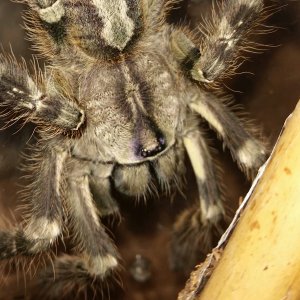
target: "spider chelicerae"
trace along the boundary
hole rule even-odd
[[[36,127],[37,141],[25,163],[28,183],[23,187],[24,219],[18,228],[0,232],[0,259],[36,255],[49,251],[64,232],[73,232],[74,254],[56,257],[54,261],[55,280],[46,281],[53,266],[40,273],[41,295],[58,299],[67,286],[70,290],[82,284],[100,284],[118,268],[118,253],[101,222],[101,218],[119,213],[118,200],[113,197],[113,190],[134,197],[146,197],[154,182],[167,190],[179,184],[185,172],[184,158],[187,153],[196,177],[199,195],[193,206],[182,213],[175,224],[172,240],[172,264],[175,269],[196,263],[200,248],[209,247],[214,232],[221,233],[221,223],[225,216],[217,171],[200,125],[201,120],[205,120],[229,149],[234,159],[247,176],[251,177],[266,159],[266,148],[228,107],[229,97],[224,95],[217,84],[225,77],[232,75],[242,61],[241,54],[260,47],[250,40],[252,35],[263,32],[260,23],[268,15],[261,0],[228,0],[216,7],[210,19],[203,22],[197,30],[192,32],[185,27],[168,25],[165,18],[168,12],[177,1],[147,0],[23,0],[28,6],[25,22],[30,37],[39,53],[47,63],[43,71],[35,64],[34,72],[30,72],[25,64],[19,64],[12,55],[2,54],[0,58],[0,101],[4,111],[2,118],[10,124],[16,121],[33,123]]]

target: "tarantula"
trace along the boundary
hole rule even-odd
[[[29,6],[25,21],[30,37],[39,53],[48,62],[44,71],[37,67],[30,73],[24,64],[19,64],[13,56],[3,54],[0,58],[0,102],[5,111],[2,116],[8,123],[18,121],[35,123],[37,140],[26,164],[28,184],[24,188],[25,213],[23,223],[13,231],[0,231],[0,259],[35,255],[48,251],[62,233],[71,230],[76,248],[76,255],[57,257],[54,262],[55,278],[43,290],[48,297],[59,298],[66,284],[73,286],[83,281],[91,283],[104,280],[118,267],[118,253],[101,223],[101,218],[119,213],[118,202],[113,196],[113,190],[135,197],[143,197],[149,191],[154,178],[163,188],[175,185],[184,174],[184,157],[187,152],[196,177],[199,194],[198,201],[180,216],[174,227],[172,242],[174,267],[182,267],[190,261],[195,262],[199,250],[215,230],[220,230],[220,223],[225,216],[220,185],[210,151],[201,131],[200,120],[204,119],[229,149],[240,168],[248,175],[254,174],[264,161],[267,152],[263,143],[248,130],[226,104],[228,97],[215,88],[221,79],[233,73],[241,62],[239,56],[242,51],[250,51],[258,47],[248,37],[261,32],[260,24],[266,15],[262,0],[229,0],[216,7],[211,18],[198,29],[199,36],[182,26],[176,27],[166,23],[166,13],[178,1],[143,0],[19,0]]]

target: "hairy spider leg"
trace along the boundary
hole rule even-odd
[[[70,211],[70,214],[72,227],[75,233],[74,237],[76,242],[79,246],[79,250],[83,256],[87,273],[93,276],[99,276],[104,279],[106,273],[118,266],[117,260],[118,256],[114,245],[101,224],[98,211],[95,205],[89,185],[89,180],[88,176],[83,176],[75,179],[69,180],[69,195],[67,198],[67,205]]]
[[[36,75],[36,81],[30,76],[25,65],[21,66],[17,62],[13,56],[6,57],[0,54],[0,105],[5,111],[1,113],[5,120],[8,120],[6,127],[10,126],[19,120],[27,122],[30,121],[45,128],[47,127],[46,131],[52,131],[48,128],[53,128],[54,132],[75,132],[84,124],[85,120],[84,112],[78,106],[76,102],[68,98],[55,88],[54,83],[50,80],[44,82],[42,74]]]
[[[172,240],[172,250],[171,265],[173,269],[186,269],[187,264],[191,269],[196,262],[201,258],[200,254],[210,250],[213,245],[213,237],[216,232],[218,236],[222,231],[222,226],[220,225],[225,216],[225,211],[223,207],[221,189],[218,183],[217,169],[215,168],[215,164],[211,156],[207,143],[198,129],[187,132],[183,139],[184,144],[192,165],[196,178],[198,188],[199,198],[198,205],[194,205],[182,213],[175,222]]]
[[[189,107],[207,121],[209,125],[217,134],[219,138],[223,141],[225,145],[230,151],[233,159],[237,161],[238,165],[241,169],[248,177],[252,177],[256,174],[258,169],[266,159],[267,151],[262,143],[247,131],[245,126],[239,118],[224,104],[226,100],[209,93],[202,92],[190,102]]]
[[[24,193],[25,201],[30,203],[25,205],[27,214],[22,227],[14,232],[0,232],[0,258],[4,259],[19,255],[34,255],[40,252],[48,250],[62,232],[63,220],[62,190],[61,190],[63,166],[66,157],[66,153],[60,149],[45,148],[39,153],[43,153],[43,159],[35,159],[35,163],[32,167],[35,172],[30,176],[31,182],[26,188]]]
[[[256,35],[268,33],[274,29],[261,25],[262,21],[271,13],[265,8],[262,0],[230,0],[223,2],[213,10],[212,17],[208,20],[203,22],[199,29],[203,36],[200,42],[200,55],[195,57],[193,64],[190,65],[190,75],[194,80],[205,83],[212,83],[220,81],[222,78],[234,75],[235,71],[245,59],[242,53],[251,52],[260,52],[268,47],[255,42],[249,38]]]

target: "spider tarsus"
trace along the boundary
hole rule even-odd
[[[172,235],[171,246],[170,265],[173,270],[178,271],[184,271],[188,275],[196,265],[201,262],[216,244],[228,225],[226,215],[222,213],[212,218],[203,218],[201,210],[196,206],[183,212],[178,218],[174,226]]]
[[[113,284],[118,283],[117,270],[117,266],[115,263],[108,265],[106,264],[107,269],[103,273],[95,274],[91,273],[91,271],[87,266],[86,261],[81,257],[65,255],[56,259],[54,263],[54,269],[48,268],[41,272],[34,282],[31,288],[33,292],[30,296],[30,299],[47,299],[51,300],[60,299],[68,299],[73,296],[76,299],[83,299],[85,295],[89,295],[87,299],[93,299],[94,296],[97,299],[107,299],[110,292],[109,288]],[[99,269],[103,268],[103,266],[98,265]],[[105,258],[102,262],[102,265],[105,261]],[[101,264],[100,260],[97,261]]]

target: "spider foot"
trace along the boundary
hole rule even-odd
[[[104,299],[108,299],[110,287],[116,283],[119,283],[116,271],[118,263],[116,258],[111,255],[107,255],[104,257],[73,256],[65,255],[54,260],[53,268],[50,266],[43,271],[40,272],[31,289],[32,293],[30,294],[29,299]]]
[[[219,210],[219,213],[211,217],[207,215],[205,219],[198,206],[192,208],[188,209],[181,214],[174,225],[171,243],[171,252],[170,263],[172,270],[177,271],[182,270],[188,274],[191,272],[195,265],[201,262],[217,243],[226,228],[226,218],[222,210]]]

